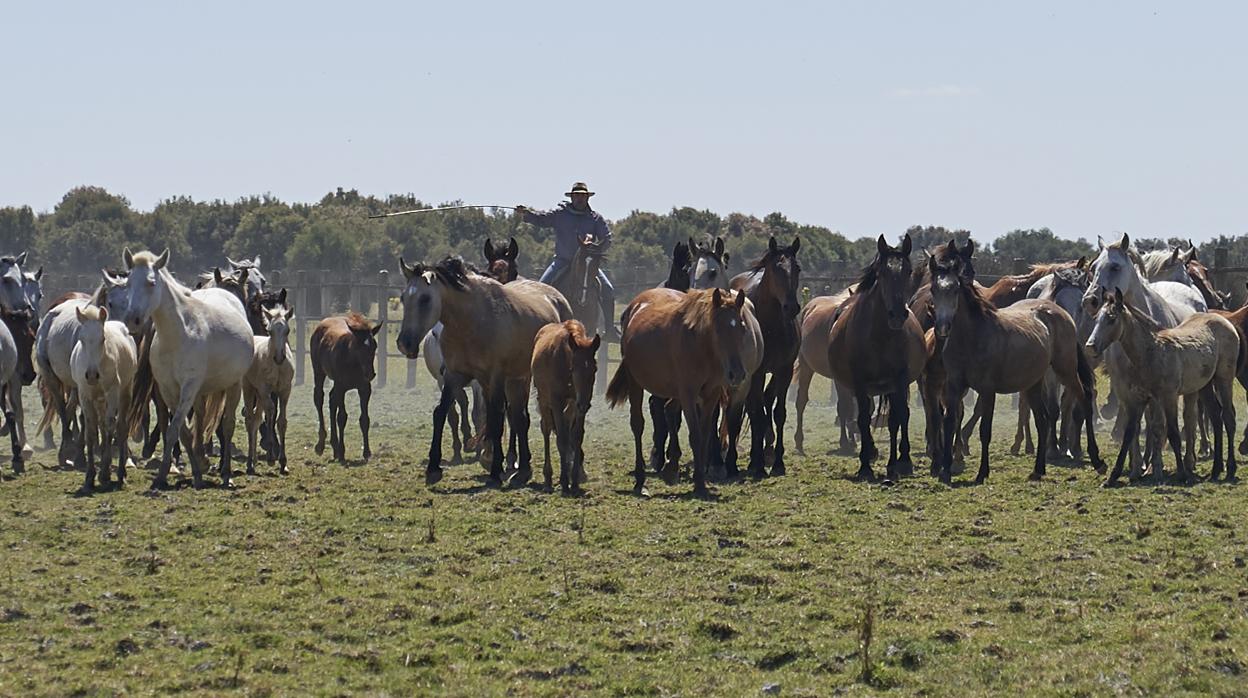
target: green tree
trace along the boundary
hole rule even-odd
[[[16,254],[32,248],[35,242],[37,234],[36,220],[32,210],[29,206],[0,208],[0,254]]]
[[[283,203],[271,203],[254,208],[243,215],[229,240],[225,243],[222,257],[239,258],[261,256],[261,267],[279,264],[284,260],[300,232],[306,227],[305,218]],[[218,266],[226,263],[223,258],[208,266]]]
[[[344,228],[331,221],[322,220],[311,224],[298,233],[286,254],[286,261],[289,267],[295,269],[325,269],[343,272],[350,272],[356,269],[357,248],[354,237]]]
[[[1002,260],[1023,259],[1030,263],[1075,259],[1085,255],[1091,257],[1095,255],[1095,248],[1084,238],[1072,241],[1059,237],[1046,227],[1039,229],[1017,230],[1011,231],[997,238],[992,245],[993,252]]]

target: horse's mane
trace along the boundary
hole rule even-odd
[[[466,289],[470,274],[480,275],[480,270],[459,256],[448,256],[434,266],[433,270],[439,279],[454,289],[462,291]]]
[[[1138,322],[1151,333],[1155,334],[1163,329],[1162,327],[1145,312],[1135,307],[1124,298],[1123,301],[1123,309],[1133,320]]]
[[[100,312],[101,308],[93,304],[89,304],[88,306],[80,310],[81,314],[91,320],[99,320]]]
[[[592,346],[593,340],[586,336],[584,325],[580,322],[576,320],[568,320],[563,323],[564,328],[568,331],[572,339],[578,348],[587,349]]]
[[[972,282],[964,282],[959,279],[958,284],[963,294],[964,299],[968,302],[968,307],[973,313],[987,317],[992,317],[996,315],[998,308],[986,298],[983,291]]]
[[[881,262],[881,258],[878,252],[874,259],[868,265],[864,267],[856,284],[856,289],[853,295],[860,296],[872,289],[878,279],[879,269]]]
[[[730,294],[735,292],[713,289],[688,292],[679,307],[685,328],[699,335],[708,334],[712,332],[715,311],[714,298],[716,291],[729,298],[736,298]]]
[[[1162,271],[1168,261],[1172,258],[1174,249],[1160,249],[1158,250],[1153,250],[1143,254],[1141,263],[1146,274],[1150,275],[1158,273]]]
[[[368,319],[363,315],[355,311],[351,311],[344,315],[344,317],[350,331],[360,331],[371,332],[373,327]]]

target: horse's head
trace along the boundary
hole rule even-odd
[[[800,310],[798,295],[800,287],[800,274],[801,268],[796,256],[800,246],[800,237],[796,237],[791,245],[780,248],[774,236],[769,239],[768,251],[754,268],[763,272],[760,284],[765,295],[780,300],[783,311],[787,317],[795,317]]]
[[[939,247],[928,259],[934,328],[937,337],[943,338],[948,336],[959,309],[964,291],[973,287],[974,280],[973,271],[968,273],[966,269],[973,253],[973,243],[969,239],[964,248],[960,249],[952,239],[946,246]]]
[[[487,238],[483,247],[484,256],[487,261],[487,275],[502,283],[508,283],[518,278],[517,258],[519,249],[516,240],[512,236],[507,246],[494,246],[491,240]]]
[[[420,345],[424,337],[441,317],[443,287],[433,268],[421,263],[409,265],[400,257],[400,266],[406,280],[406,285],[400,297],[403,313],[400,331],[396,340],[398,350],[409,359],[417,359]]]
[[[1090,315],[1096,315],[1108,291],[1115,288],[1127,289],[1128,293],[1140,284],[1138,265],[1141,261],[1139,256],[1131,246],[1129,237],[1125,232],[1118,241],[1107,245],[1101,244],[1100,252],[1092,265],[1092,272],[1089,286],[1083,297],[1084,310]]]
[[[19,256],[0,256],[0,309],[11,312],[19,312],[33,310],[25,291],[25,278],[20,267],[26,262],[27,252],[22,252]]]
[[[715,349],[719,357],[726,381],[730,388],[735,389],[748,379],[746,361],[744,352],[751,329],[746,316],[750,311],[747,307],[747,299],[744,292],[724,291],[718,288],[712,290],[710,300],[711,326],[714,338]]]
[[[912,273],[910,254],[912,250],[912,239],[908,233],[904,235],[900,248],[895,248],[888,244],[884,236],[880,235],[877,241],[877,256],[865,270],[859,283],[857,294],[878,293],[886,310],[889,327],[895,330],[902,328],[909,314],[907,302],[909,298],[909,286]]]
[[[227,257],[228,264],[233,272],[246,272],[241,278],[247,286],[247,295],[254,295],[264,292],[268,280],[261,271],[261,257],[257,255],[252,259],[248,260],[234,261]]]
[[[723,237],[716,237],[713,247],[702,243],[696,243],[690,238],[691,253],[696,259],[690,283],[690,289],[709,289],[714,288],[727,289],[730,281],[727,271],[727,267],[730,257],[725,250],[725,243]]]
[[[84,378],[89,385],[97,384],[101,374],[101,362],[105,337],[105,324],[109,318],[108,308],[88,306],[75,308],[79,325],[77,336],[78,345],[75,349],[84,371]]]
[[[1167,281],[1179,283],[1186,285],[1192,285],[1192,279],[1187,270],[1187,263],[1192,257],[1194,249],[1184,252],[1180,247],[1176,246],[1167,250],[1159,250],[1150,252],[1143,256],[1143,261],[1147,278],[1151,281]]]
[[[125,323],[132,336],[141,333],[146,326],[156,308],[164,302],[165,294],[172,293],[162,276],[170,254],[167,248],[159,257],[147,251],[135,254],[125,247],[123,257],[128,273],[126,280],[124,293],[120,294],[124,299],[125,315]],[[110,300],[116,291],[110,291]]]
[[[37,322],[39,311],[42,305],[43,297],[43,290],[41,280],[43,275],[44,269],[41,265],[35,272],[23,272],[23,292],[33,314],[33,320]]]
[[[568,337],[571,353],[572,385],[578,411],[582,416],[589,410],[594,392],[597,367],[597,355],[601,342],[601,337],[596,333],[592,339],[585,336],[583,326],[569,333]]]
[[[269,340],[268,346],[270,359],[277,365],[284,364],[290,329],[290,321],[294,313],[294,306],[288,307],[281,305],[270,308],[263,308],[263,317],[264,327],[268,334]]]
[[[350,313],[347,317],[348,328],[351,332],[354,343],[353,350],[349,352],[349,361],[357,362],[357,370],[370,382],[375,378],[376,374],[375,360],[377,347],[376,336],[382,327],[382,322],[372,326],[364,316],[357,313]],[[274,344],[271,339],[270,346]]]
[[[1122,337],[1126,323],[1125,318],[1131,312],[1124,299],[1123,292],[1116,288],[1106,293],[1100,308],[1096,314],[1093,328],[1085,345],[1088,354],[1094,358],[1102,355],[1111,345]]]
[[[1224,294],[1216,289],[1209,275],[1208,268],[1197,258],[1196,249],[1193,245],[1184,256],[1186,260],[1185,267],[1193,286],[1200,291],[1210,309],[1228,309],[1229,294]]]

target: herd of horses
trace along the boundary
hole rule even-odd
[[[750,443],[745,473],[755,478],[786,473],[785,431],[791,382],[797,377],[795,449],[802,453],[810,382],[819,373],[835,384],[840,449],[858,449],[858,480],[876,480],[873,423],[885,418],[890,440],[884,475],[888,482],[914,473],[909,430],[911,386],[916,384],[926,423],[925,449],[933,475],[948,484],[962,463],[977,424],[980,437],[979,483],[988,477],[996,395],[1019,393],[1019,418],[1013,450],[1034,451],[1033,480],[1057,457],[1088,461],[1100,474],[1108,470],[1098,451],[1096,420],[1113,416],[1120,448],[1105,485],[1117,483],[1129,459],[1131,478],[1164,477],[1164,446],[1171,446],[1178,480],[1195,480],[1198,433],[1203,455],[1213,434],[1211,479],[1236,478],[1233,382],[1248,386],[1248,306],[1230,311],[1192,247],[1138,254],[1127,236],[1101,246],[1096,258],[1038,265],[985,287],[976,280],[972,240],[915,251],[908,234],[895,247],[880,235],[876,255],[855,285],[801,304],[800,241],[769,240],[767,251],[741,274],[729,276],[725,241],[677,243],[665,282],[634,297],[621,314],[621,360],[606,390],[610,406],[628,404],[634,445],[634,490],[642,495],[650,473],[674,484],[681,475],[680,428],[687,427],[695,496],[709,495],[708,480],[738,477],[738,441],[748,416]],[[52,423],[61,423],[58,464],[85,470],[84,490],[110,486],[113,463],[123,483],[132,439],[141,440],[144,459],[163,446],[153,488],[165,487],[179,457],[189,462],[194,487],[202,487],[215,441],[221,482],[231,484],[234,434],[240,405],[248,438],[247,469],[254,473],[260,448],[286,473],[286,413],[295,371],[288,336],[298,326],[285,290],[269,290],[257,257],[204,273],[190,289],[168,270],[169,255],[126,250],[119,269],[106,270],[97,289],[57,297],[42,314],[42,269],[26,272],[26,254],[0,257],[0,403],[17,473],[29,456],[21,387],[37,382],[44,406],[40,427],[50,447]],[[443,477],[442,434],[450,421],[454,464],[474,448],[494,486],[522,486],[533,477],[528,435],[530,394],[536,387],[546,489],[553,489],[551,438],[554,434],[561,491],[574,494],[587,480],[583,443],[601,343],[596,280],[601,252],[588,240],[559,288],[518,276],[515,239],[500,247],[486,240],[484,271],[458,257],[400,265],[404,278],[398,350],[412,360],[422,355],[439,387],[425,477],[430,486]],[[328,438],[335,459],[346,460],[346,392],[358,391],[363,458],[371,457],[369,405],[380,325],[355,312],[321,320],[310,339],[320,455]],[[1110,376],[1106,408],[1098,411],[1094,369],[1101,365]],[[653,438],[648,455],[642,441],[648,414]],[[324,414],[325,381],[330,380],[328,431]]]

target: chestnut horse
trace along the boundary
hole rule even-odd
[[[590,408],[597,369],[597,353],[601,343],[600,335],[587,338],[583,324],[574,319],[560,323],[551,323],[542,328],[536,336],[531,366],[532,380],[537,392],[541,428],[544,441],[544,477],[547,490],[552,490],[552,473],[550,443],[551,430],[555,432],[560,461],[560,487],[564,494],[579,492],[584,470],[583,440],[586,414]]]
[[[340,462],[345,461],[345,427],[347,420],[345,393],[353,388],[359,395],[361,411],[359,421],[363,441],[362,456],[366,461],[372,455],[369,441],[371,384],[375,374],[376,335],[382,327],[381,322],[374,326],[361,314],[353,312],[347,315],[326,318],[319,323],[311,335],[310,348],[311,361],[314,374],[314,401],[318,415],[318,438],[314,451],[319,455],[324,452],[326,434],[324,414],[324,384],[327,377],[333,381],[330,397],[330,441],[334,457]]]
[[[707,497],[706,474],[715,440],[714,416],[725,399],[733,403],[743,400],[751,377],[762,359],[762,334],[745,293],[714,289],[681,293],[667,289],[652,289],[639,294],[626,309],[627,322],[621,344],[622,360],[607,389],[607,401],[613,408],[628,400],[635,445],[634,493],[643,494],[646,472],[642,446],[643,418],[642,405],[643,392],[678,402],[688,424],[694,461],[694,496]]]
[[[889,408],[890,453],[886,473],[890,479],[912,472],[908,432],[909,410],[907,395],[909,385],[919,377],[927,356],[922,329],[906,304],[911,276],[912,239],[906,234],[899,249],[890,246],[882,234],[877,241],[877,256],[865,269],[855,291],[833,323],[829,335],[827,354],[830,371],[834,379],[852,390],[857,406],[858,427],[861,435],[858,479],[873,480],[871,463],[877,454],[870,431],[872,396],[888,395]]]
[[[795,371],[797,383],[796,405],[796,425],[794,444],[798,453],[804,453],[804,414],[809,401],[809,386],[815,374],[831,378],[827,347],[830,331],[842,305],[852,296],[851,287],[831,296],[822,296],[811,299],[797,316],[801,343]],[[851,391],[846,387],[839,384],[836,388],[837,404],[837,422],[839,429],[839,445],[841,449],[851,448],[853,444],[852,420],[855,408]]]

